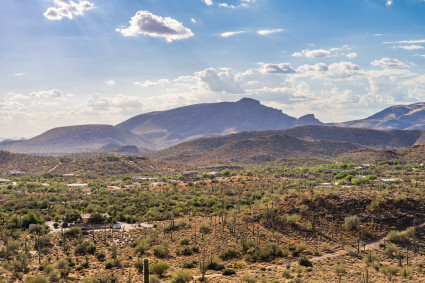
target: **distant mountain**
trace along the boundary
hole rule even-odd
[[[369,128],[386,130],[391,129],[404,129],[409,130],[416,129],[425,130],[425,102],[418,103],[407,105],[400,105],[392,106],[369,117],[361,120],[357,120],[340,123],[335,123],[336,126]]]
[[[347,142],[322,140],[320,141],[309,141],[286,135],[270,135],[229,141],[223,144],[214,142],[221,138],[205,138],[194,141],[186,142],[157,152],[149,153],[150,158],[168,161],[174,161],[195,162],[224,160],[232,162],[255,163],[273,162],[283,158],[324,158],[335,157],[348,152],[365,148],[360,145]]]
[[[183,141],[191,140],[202,137],[219,136],[244,131],[250,131],[273,130],[289,128],[299,125],[318,125],[323,124],[318,120],[312,114],[304,116],[298,119],[287,115],[276,109],[262,105],[259,101],[247,97],[236,102],[226,102],[199,104],[182,107],[165,111],[153,112],[139,115],[131,118],[117,125],[151,142],[156,145],[158,149],[177,144]]]
[[[115,149],[125,146],[136,146],[141,151],[146,151],[151,149],[151,145],[139,137],[124,129],[109,125],[81,125],[55,128],[28,140],[18,141],[0,142],[0,149],[18,153],[39,154],[44,154],[55,155],[81,152],[96,151],[109,144],[114,144],[118,145]],[[130,150],[135,151],[134,147]]]
[[[332,127],[322,126],[301,126],[290,129],[279,130],[244,132],[217,137],[203,138],[185,142],[157,152],[147,153],[153,159],[176,161],[196,161],[215,160],[219,159],[244,162],[273,161],[280,158],[335,157],[352,151],[363,150],[369,147],[375,150],[386,148],[402,148],[424,143],[425,131],[412,130],[408,131],[394,130],[386,131],[367,129]]]

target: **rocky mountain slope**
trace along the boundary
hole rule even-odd
[[[339,126],[348,127],[357,127],[379,129],[387,130],[388,129],[418,129],[425,130],[425,102],[418,103],[407,105],[396,105],[385,109],[367,118],[359,120],[350,121],[342,123],[336,123],[335,125]]]
[[[116,126],[126,129],[139,136],[156,144],[158,148],[162,148],[176,144],[185,141],[202,137],[219,136],[236,132],[247,131],[275,130],[288,128],[300,125],[312,125],[323,124],[312,115],[307,115],[297,119],[287,115],[276,109],[262,105],[259,101],[247,97],[236,102],[209,103],[192,105],[164,111],[141,114],[119,124]]]
[[[18,141],[8,141],[0,143],[0,149],[18,153],[58,155],[81,152],[95,151],[100,150],[107,145],[111,145],[115,149],[125,146],[137,146],[140,151],[147,151],[151,149],[151,145],[139,137],[124,129],[109,125],[81,125],[77,126],[61,127],[52,129],[40,135],[28,140]]]

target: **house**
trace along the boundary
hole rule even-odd
[[[76,175],[74,174],[71,173],[67,174],[62,174],[63,177],[73,177]]]
[[[83,213],[85,214],[80,214],[80,216],[78,220],[77,219],[77,223],[86,224],[88,223],[89,219],[90,219],[92,214],[88,213]],[[109,214],[105,213],[101,213],[100,215],[105,218],[109,218],[110,217]]]
[[[185,171],[183,172],[182,173],[183,177],[192,177],[200,173],[197,171]]]
[[[11,176],[22,176],[27,174],[26,171],[24,171],[12,170],[10,173]]]
[[[67,184],[68,187],[73,188],[75,187],[80,188],[88,187],[88,184],[86,183],[76,183],[74,184]]]
[[[0,178],[0,184],[5,184],[3,183],[11,182],[11,180],[7,179]]]

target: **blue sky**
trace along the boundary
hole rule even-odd
[[[202,102],[236,101],[243,97],[251,97],[295,117],[311,113],[324,122],[335,122],[363,118],[393,104],[406,104],[425,101],[425,0],[207,0],[83,0],[2,0],[0,4],[0,127],[1,137],[17,136],[30,137],[57,126],[92,123],[115,124],[137,114]]]

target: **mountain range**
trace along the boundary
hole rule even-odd
[[[114,126],[110,125],[83,125],[54,128],[33,138],[26,140],[7,140],[0,142],[0,149],[19,153],[57,155],[91,151],[126,152],[136,153],[160,150],[184,142],[207,137],[217,137],[225,136],[231,140],[234,136],[228,134],[244,132],[251,139],[270,137],[262,141],[272,142],[271,136],[278,136],[281,140],[283,135],[295,137],[305,141],[326,140],[341,142],[349,142],[355,144],[380,148],[403,147],[422,143],[423,132],[419,130],[425,129],[425,103],[418,103],[409,105],[393,106],[362,120],[324,124],[317,119],[311,114],[296,118],[285,114],[280,110],[262,105],[259,101],[247,97],[236,102],[228,102],[197,104],[164,111],[151,112],[135,116]],[[343,129],[347,127],[368,128],[358,132]],[[416,130],[400,133],[396,131],[376,131],[372,129],[383,130],[397,129],[402,130]],[[312,127],[301,127],[309,124]],[[283,131],[277,133],[268,131]]]

